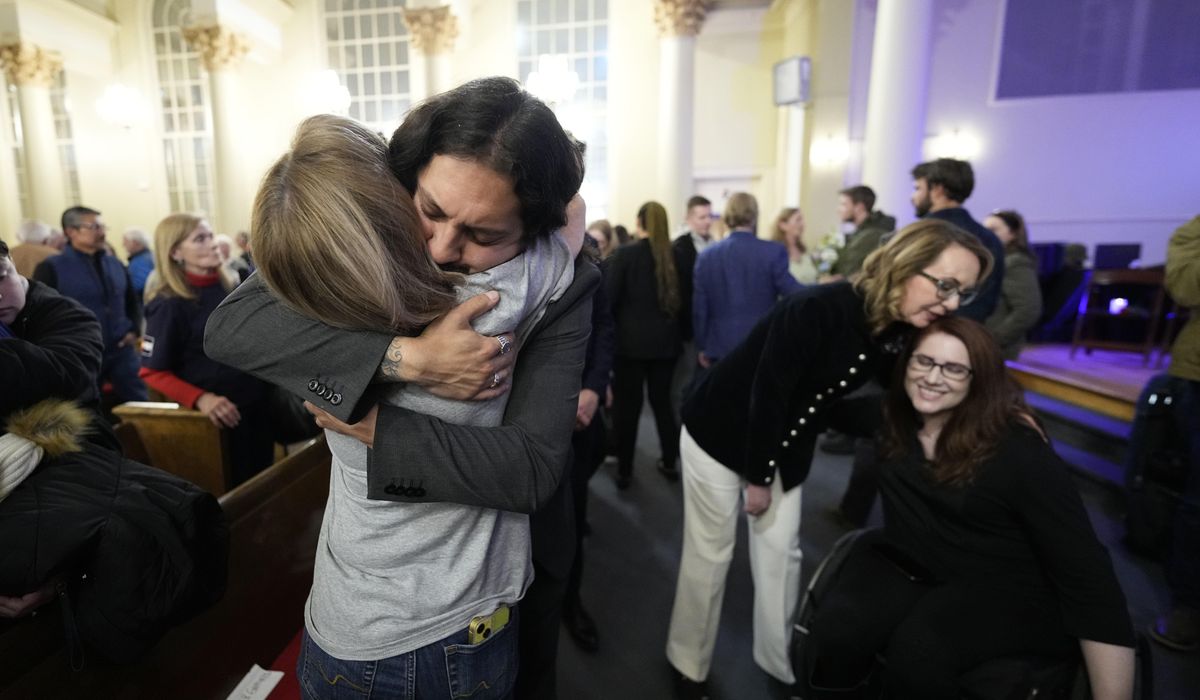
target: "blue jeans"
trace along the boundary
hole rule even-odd
[[[511,698],[518,670],[518,640],[516,612],[515,606],[509,623],[480,645],[468,645],[466,628],[443,639],[413,651],[377,661],[357,661],[337,659],[324,652],[305,632],[296,670],[304,700],[357,700],[368,698],[412,700],[469,698],[473,700],[499,700]]]

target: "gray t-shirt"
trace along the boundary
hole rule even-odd
[[[313,585],[304,613],[308,634],[327,653],[346,660],[379,660],[418,649],[466,627],[471,618],[519,601],[532,578],[528,515],[449,503],[400,503],[367,499],[367,448],[359,441],[327,430],[326,434],[333,457],[330,491],[317,549]],[[541,317],[547,304],[560,296],[573,281],[572,252],[558,233],[537,239],[526,251],[502,265],[469,276],[457,293],[460,301],[490,289],[501,293],[498,305],[472,322],[476,331],[490,336],[515,329],[518,346]],[[417,386],[397,385],[383,400],[451,423],[489,427],[501,424],[508,394],[488,401],[455,401],[436,397]]]

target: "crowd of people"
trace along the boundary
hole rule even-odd
[[[277,401],[304,402],[328,441],[334,471],[320,534],[297,674],[305,698],[335,697],[338,679],[371,678],[377,692],[446,697],[486,687],[489,697],[553,698],[559,625],[587,652],[597,649],[602,632],[581,598],[589,479],[612,454],[618,490],[638,487],[637,429],[647,396],[658,440],[657,472],[683,492],[682,550],[665,651],[679,698],[709,698],[708,679],[740,512],[747,516],[754,599],[752,659],[771,677],[806,697],[863,697],[874,681],[895,697],[958,697],[957,678],[988,659],[1022,653],[1084,662],[1096,698],[1130,697],[1133,635],[1124,597],[1063,464],[1005,370],[1041,314],[1036,265],[1024,220],[1016,210],[997,210],[980,223],[963,207],[975,187],[971,164],[950,158],[921,163],[911,171],[917,222],[898,230],[866,184],[842,189],[836,206],[847,235],[826,269],[805,245],[803,212],[785,207],[762,232],[758,200],[740,191],[718,205],[698,194],[684,204],[683,231],[673,239],[667,205],[649,200],[637,210],[632,233],[603,219],[589,223],[580,198],[585,147],[564,131],[548,107],[506,78],[476,80],[417,105],[388,141],[345,117],[310,117],[261,182],[248,234],[221,236],[199,215],[171,213],[148,234],[132,228],[124,236],[127,264],[111,252],[101,211],[74,205],[61,215],[62,243],[43,224],[25,224],[13,249],[0,243],[0,339],[6,415],[49,397],[73,401],[98,417],[111,404],[157,395],[201,412],[228,434],[238,483],[269,466],[279,434]],[[813,668],[793,667],[792,625],[801,591],[801,492],[821,436],[854,445],[853,477],[837,513],[859,527],[881,495],[885,523],[875,545],[857,550],[813,629]],[[51,599],[48,579],[27,590],[0,590],[0,615],[22,616]],[[0,510],[38,463],[9,457],[0,435]],[[1171,619],[1191,621],[1193,580]]]

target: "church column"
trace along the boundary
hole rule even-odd
[[[214,169],[216,200],[216,215],[213,224],[218,232],[231,235],[248,227],[251,197],[255,188],[239,167],[240,152],[238,134],[240,125],[239,110],[246,110],[246,104],[239,105],[239,82],[236,69],[250,49],[248,41],[241,35],[219,25],[184,27],[183,35],[187,42],[199,52],[204,66],[209,76],[214,145]]]
[[[903,220],[910,216],[911,170],[922,158],[931,63],[933,0],[879,0],[875,29],[867,110],[862,181],[876,191],[878,208]]]
[[[410,57],[410,90],[414,103],[451,88],[450,55],[459,32],[458,21],[450,6],[441,6],[409,9],[405,9],[404,18],[409,31],[412,50]]]
[[[18,43],[0,46],[0,66],[10,83],[17,86],[26,175],[29,192],[31,211],[25,212],[28,216],[54,225],[60,219],[62,212],[75,202],[68,202],[58,148],[53,111],[50,96],[50,88],[62,68],[62,61],[58,54],[29,43]]]
[[[709,0],[656,0],[655,19],[659,34],[660,64],[658,90],[657,156],[656,160],[658,192],[662,203],[672,215],[671,220],[674,227],[681,223],[686,199],[693,194],[693,145],[695,42],[707,15]]]

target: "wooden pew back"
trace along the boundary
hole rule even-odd
[[[146,463],[183,478],[218,496],[226,493],[231,488],[232,468],[227,432],[217,427],[202,412],[182,408],[176,403],[130,402],[114,406],[113,413],[132,427],[145,451]]]
[[[35,618],[0,624],[0,698],[54,698],[103,697],[138,698],[226,698],[254,662],[266,668],[303,626],[303,607],[311,585],[316,545],[328,491],[331,458],[323,435],[221,498],[232,531],[228,587],[223,599],[207,611],[167,634],[142,660],[126,668],[108,665],[90,653],[84,670],[72,673],[62,645],[62,627],[57,604]]]

